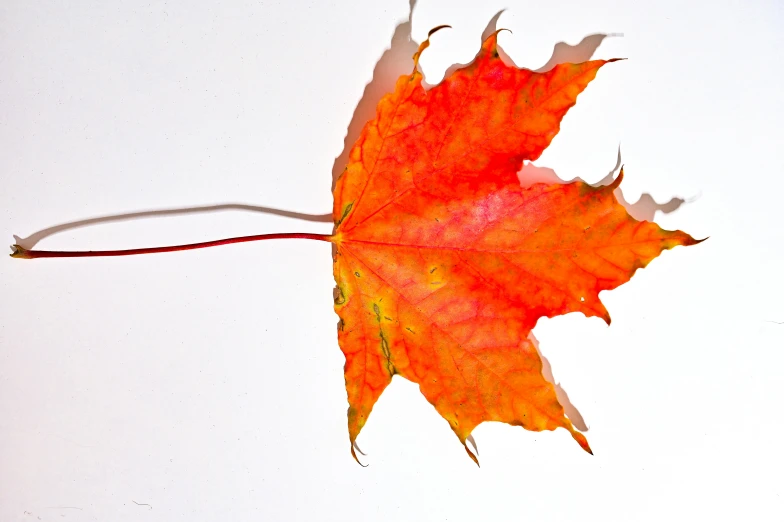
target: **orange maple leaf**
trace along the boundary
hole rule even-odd
[[[623,170],[611,185],[596,188],[581,182],[521,187],[517,174],[525,160],[536,160],[558,132],[561,119],[602,66],[614,60],[559,65],[544,74],[505,65],[498,53],[497,33],[486,39],[473,63],[457,71],[427,92],[415,64],[430,41],[426,40],[414,56],[414,73],[399,78],[394,92],[380,100],[376,118],[365,126],[334,189],[334,234],[284,233],[238,237],[184,245],[104,251],[33,251],[14,244],[13,258],[38,258],[117,256],[169,252],[268,239],[303,238],[334,243],[335,309],[340,318],[338,340],[346,359],[344,370],[349,403],[348,424],[352,455],[356,458],[356,440],[378,398],[396,373],[418,384],[423,395],[447,421],[473,460],[478,461],[466,445],[473,429],[483,421],[500,421],[537,431],[564,427],[587,452],[591,452],[588,442],[565,415],[552,384],[545,379],[531,330],[539,318],[577,312],[611,321],[597,293],[620,286],[665,249],[699,242],[681,231],[664,231],[652,222],[634,220],[612,195],[623,179]]]
[[[338,339],[346,358],[345,377],[349,404],[348,425],[353,457],[356,440],[378,398],[396,374],[418,384],[423,395],[447,421],[472,459],[477,460],[465,443],[474,428],[483,421],[499,421],[537,431],[564,427],[587,452],[591,452],[586,438],[572,426],[556,396],[554,386],[543,377],[540,357],[528,336],[539,318],[576,312],[611,320],[597,293],[622,285],[664,249],[698,242],[685,233],[665,231],[653,223],[633,220],[612,194],[622,180],[623,170],[612,185],[596,188],[580,182],[522,188],[517,177],[523,161],[537,159],[559,130],[560,120],[606,61],[559,65],[544,74],[507,66],[498,54],[496,33],[484,42],[475,60],[427,92],[422,85],[422,76],[417,70],[398,79],[395,90],[380,101],[375,119],[367,124],[351,152],[350,161],[334,188],[334,275],[337,283],[335,309],[340,318]],[[415,63],[429,42],[425,40],[414,57]]]

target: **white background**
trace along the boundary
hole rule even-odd
[[[604,40],[594,56],[630,58],[604,67],[564,120],[560,134],[536,165],[553,168],[562,177],[598,181],[614,167],[619,143],[626,168],[624,195],[631,202],[647,191],[661,204],[675,195],[691,201],[676,212],[655,217],[664,228],[680,228],[707,242],[665,253],[621,288],[602,295],[614,324],[574,314],[538,323],[535,332],[556,376],[586,420],[595,457],[585,454],[565,431],[534,433],[492,422],[476,429],[481,469],[468,458],[447,424],[409,382],[397,377],[379,401],[359,441],[369,467],[358,467],[349,454],[342,355],[337,345],[330,244],[289,240],[130,258],[22,261],[0,258],[0,521],[400,520],[772,520],[781,517],[784,333],[784,237],[781,220],[784,162],[782,63],[784,8],[780,1],[537,2],[422,0],[397,35],[419,41],[437,24],[454,26],[435,35],[421,62],[429,83],[438,83],[449,65],[472,60],[489,19],[502,8],[500,43],[515,62],[534,69],[545,65],[558,41],[575,44],[591,33],[624,33]],[[355,109],[396,27],[410,16],[407,1],[193,3],[5,1],[0,6],[0,227],[8,243],[64,222],[136,211],[237,203],[319,214],[331,212],[331,174]],[[226,211],[121,221],[60,231],[35,245],[43,249],[106,249],[176,244],[244,234],[290,231],[331,232],[331,223],[302,222],[260,212]],[[381,83],[410,70],[410,42],[375,73]]]

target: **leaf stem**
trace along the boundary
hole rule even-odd
[[[204,242],[181,245],[119,250],[89,251],[62,251],[28,250],[18,245],[13,245],[14,251],[10,257],[25,259],[48,258],[100,257],[110,257],[170,252],[214,247],[230,244],[275,239],[307,239],[331,242],[334,237],[330,235],[306,233],[274,233],[268,234],[236,237]]]

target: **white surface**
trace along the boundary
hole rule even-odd
[[[420,41],[431,27],[448,22],[454,29],[438,33],[422,60],[427,79],[436,84],[450,63],[471,61],[487,21],[503,7],[501,45],[519,65],[541,67],[559,40],[574,44],[590,32],[625,33],[604,41],[595,56],[630,58],[604,68],[563,122],[562,131],[537,165],[552,167],[564,178],[602,179],[615,163],[618,144],[622,144],[627,200],[649,191],[660,203],[675,195],[699,198],[657,222],[710,240],[701,245],[667,252],[623,287],[601,296],[613,317],[613,327],[576,315],[541,321],[535,331],[556,375],[590,426],[591,458],[564,431],[535,433],[501,424],[483,424],[475,432],[482,469],[475,468],[445,423],[411,384],[397,377],[379,402],[359,441],[370,467],[361,469],[349,456],[342,354],[337,347],[330,244],[304,241],[266,242],[175,254],[111,259],[0,261],[0,521],[401,520],[772,520],[782,516],[781,449],[784,341],[784,322],[784,245],[780,209],[784,183],[782,73],[784,9],[778,0],[741,2],[528,2],[422,0],[413,15],[413,39]],[[59,223],[122,212],[226,203],[246,203],[319,214],[331,211],[331,171],[356,104],[398,22],[409,16],[407,2],[235,3],[232,8],[202,3],[34,2],[7,0],[0,5],[0,226],[8,242]],[[330,232],[331,224],[299,222],[259,213],[225,212],[105,224],[51,235],[36,246],[45,249],[131,248],[278,231]]]

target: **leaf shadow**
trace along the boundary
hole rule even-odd
[[[412,40],[412,17],[417,0],[409,0],[409,14],[408,19],[400,22],[396,27],[392,35],[389,48],[385,50],[374,67],[372,79],[366,86],[349,123],[344,141],[344,149],[334,160],[332,172],[333,180],[332,189],[348,163],[349,155],[352,147],[359,137],[366,123],[375,117],[377,105],[383,96],[393,91],[397,79],[403,74],[410,73],[413,65],[413,56],[419,45]]]
[[[615,197],[633,218],[639,221],[654,221],[656,212],[667,214],[677,211],[683,204],[692,202],[694,198],[688,200],[680,197],[673,197],[665,203],[657,203],[649,193],[643,193],[636,203],[632,203],[625,199],[622,188],[618,187],[614,192]],[[522,185],[529,186],[536,183],[559,184],[570,183],[577,180],[585,181],[578,177],[571,180],[565,180],[559,177],[553,169],[536,166],[532,163],[527,163],[518,174]],[[619,146],[615,165],[604,178],[590,185],[597,186],[603,186],[612,183],[622,164],[621,148]]]
[[[554,386],[557,398],[564,409],[564,413],[569,419],[577,430],[585,432],[589,429],[582,415],[579,411],[572,403],[567,393],[559,383],[556,383],[549,360],[543,355],[540,349],[539,343],[532,332],[528,337],[538,353],[542,363],[542,373],[545,379]]]

